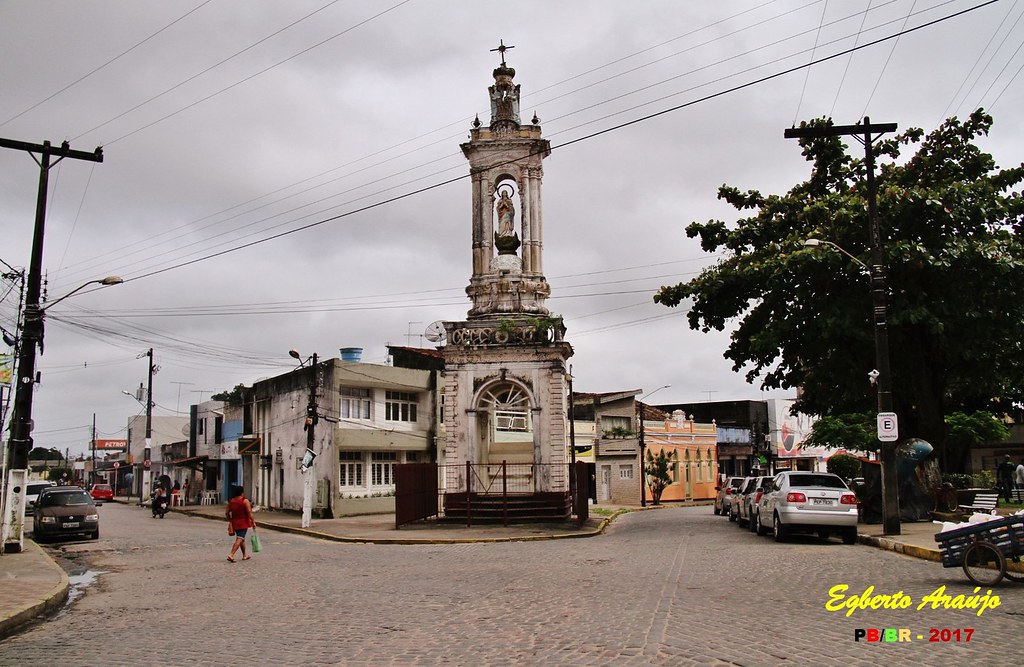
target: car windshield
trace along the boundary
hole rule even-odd
[[[83,505],[90,505],[94,503],[88,494],[83,491],[81,492],[55,493],[46,494],[43,498],[42,503],[44,507]]]
[[[112,488],[108,485],[95,485],[94,488],[95,490],[106,491],[111,489]]]
[[[50,487],[50,484],[46,483],[47,484],[28,484],[26,492],[29,495],[37,495],[43,490]]]
[[[817,487],[838,488],[843,489],[847,488],[844,482],[837,476],[830,474],[815,474],[798,474],[790,475],[789,480],[789,484],[791,488]]]

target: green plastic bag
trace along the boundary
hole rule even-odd
[[[251,532],[251,545],[253,553],[257,553],[261,551],[261,544],[258,536],[254,528]]]

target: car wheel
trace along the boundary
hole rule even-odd
[[[729,514],[729,521],[732,522],[736,522],[738,518],[738,516],[732,512],[731,508]]]
[[[773,515],[773,537],[776,542],[782,542],[786,537],[786,530],[777,514]]]
[[[756,515],[751,514],[750,518],[748,520],[748,526],[750,531],[756,533],[758,532],[758,529]]]
[[[717,505],[718,504],[714,505],[713,510],[714,515],[720,515],[720,511]]]
[[[761,515],[758,512],[757,525],[757,529],[756,531],[759,536],[766,536],[769,531],[765,528],[761,519]]]
[[[842,536],[842,540],[843,544],[850,545],[854,545],[857,541],[857,530],[854,526],[843,531]]]

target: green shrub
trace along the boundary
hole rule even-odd
[[[972,475],[972,479],[973,483],[976,488],[996,488],[996,480],[995,475],[992,471],[986,470]]]
[[[837,475],[845,480],[849,480],[861,476],[862,472],[861,462],[854,457],[846,455],[840,454],[829,458],[827,462],[827,471]]]

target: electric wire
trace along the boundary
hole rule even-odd
[[[974,63],[952,96],[949,102],[938,119],[936,120],[936,124],[943,122],[948,116],[950,109],[956,101],[967,82],[972,76],[983,58],[985,53],[989,50],[996,37],[1005,25],[1016,4],[1013,3],[1008,6],[1006,14],[993,31],[984,47],[979,53]],[[1012,31],[1013,27],[1009,29]]]
[[[398,3],[336,34],[256,72],[232,84],[172,112],[105,143],[105,146],[110,146],[138,133],[154,126],[187,110],[195,107],[261,75],[285,63],[309,52],[396,9],[413,0],[402,0]],[[73,139],[77,140],[107,124],[105,123],[79,134]]]
[[[852,52],[847,59],[844,68],[842,76],[837,87],[836,94],[829,112],[830,118],[834,116],[836,106],[838,103],[839,98],[853,59]],[[867,20],[872,4],[873,0],[869,0],[865,10],[862,14],[861,22],[854,40],[854,46],[859,42],[860,38],[864,31],[864,26]]]
[[[199,5],[129,48],[75,80],[43,99],[4,121],[0,123],[1,127],[31,111],[66,91],[120,59],[179,22],[211,2],[213,0],[206,0]]]
[[[888,55],[877,78],[874,86],[865,103],[864,108],[860,116],[862,117],[866,116],[869,107],[874,96],[891,61],[893,55],[899,43],[899,34],[892,44]],[[914,0],[908,13],[904,20],[904,27],[914,14],[914,10],[918,0]]]
[[[779,16],[775,16],[769,19],[764,20],[759,23],[752,26],[747,26],[747,27],[740,30],[734,31],[733,32],[728,34],[729,35],[723,35],[719,36],[712,40],[709,40],[698,46],[709,44],[713,42],[721,40],[730,35],[732,35],[742,31],[742,30],[746,30],[753,27],[756,27],[774,19],[779,18]],[[372,167],[381,165],[394,159],[398,159],[396,158],[400,156],[396,156],[375,164],[370,166],[363,169],[358,170],[355,172],[351,172],[342,176],[332,180],[331,182],[344,178],[360,171],[364,171],[366,169],[372,168]],[[620,73],[610,77],[608,77],[597,83],[605,83],[617,77],[622,75],[624,73]],[[681,51],[671,55],[664,58],[660,58],[653,62],[659,62],[657,61],[663,60],[668,57],[672,57],[680,55],[680,54],[685,52],[686,51]],[[450,137],[445,138],[437,140],[428,145],[434,145],[441,142],[447,140],[445,139],[450,139]],[[431,164],[445,158],[442,157],[435,160],[433,160],[418,166],[425,166],[425,164]],[[797,11],[803,8],[798,8],[795,10],[790,10],[786,12],[781,15],[780,16],[784,16],[795,11]],[[321,187],[327,184],[321,184],[316,186],[315,186],[304,191],[303,192],[313,189]],[[170,232],[174,230],[169,230],[164,232],[156,236],[162,236],[166,234],[170,234]],[[804,7],[808,7],[821,1],[822,0],[816,0],[816,2],[809,3],[809,4],[804,6]],[[690,31],[692,32],[686,34],[693,34],[693,32],[696,32],[700,30],[703,30],[711,26],[705,26],[705,28],[702,28],[694,31]],[[418,167],[412,167],[414,168],[407,169],[403,171],[397,173],[405,173],[413,169],[417,168]],[[401,184],[397,185],[390,189],[394,189],[398,187],[402,187],[402,185],[406,185],[409,183],[404,183],[406,184]],[[836,23],[840,21],[845,20],[845,18],[850,18],[848,17],[844,17],[844,19],[837,19],[837,20],[832,22],[832,23]],[[545,104],[551,100],[545,100],[539,103],[541,105]],[[440,129],[445,129],[448,127],[450,127],[456,123],[453,123]],[[363,159],[364,158],[360,158],[360,160],[353,161],[348,164],[353,164]],[[211,216],[207,216],[203,218],[200,220],[204,220],[209,218]],[[717,63],[712,64],[720,64],[727,61],[720,61]],[[414,151],[410,151],[408,152],[403,154],[403,155],[407,155],[411,152],[415,152]],[[716,25],[722,21],[720,21],[710,25]],[[640,68],[635,68],[632,70],[628,70],[630,71],[634,71]],[[145,241],[140,241],[136,243],[143,243],[147,240],[143,240]],[[803,33],[798,33],[801,34],[805,34],[810,31],[806,31]],[[265,221],[268,219],[264,218],[263,220],[257,222]],[[100,261],[94,258],[94,263],[98,261]],[[632,94],[639,91],[633,91],[633,93],[629,93],[627,94]],[[612,98],[610,101],[614,100],[619,98]],[[321,172],[320,176],[321,175],[328,172]],[[258,208],[263,208],[261,207],[265,206],[270,204],[266,204]],[[182,225],[182,227],[184,227],[188,226],[187,223],[186,225]],[[353,189],[356,189],[362,186],[355,186],[357,187]],[[294,211],[296,209],[292,209],[288,212]],[[672,40],[668,40],[670,41],[674,41],[674,39],[678,39],[679,38],[675,38]],[[118,251],[111,251],[111,253],[116,252],[120,252]],[[747,55],[752,52],[747,51]],[[259,198],[254,198],[256,199],[263,198],[261,197],[257,197]],[[330,170],[327,171],[334,171],[334,169]],[[375,194],[380,194],[379,192],[377,193],[372,193]],[[890,2],[894,1],[896,0],[890,0]],[[786,39],[792,39],[792,37],[788,38]],[[293,196],[295,195],[289,195],[289,197]],[[281,213],[277,215],[281,215],[284,213]],[[637,53],[642,53],[643,51],[639,52]],[[396,146],[398,145],[402,145],[400,144],[396,144]],[[292,187],[290,186],[286,186],[286,188],[288,187]],[[198,242],[196,243],[201,243],[202,241]],[[317,178],[315,177],[309,177],[312,178]],[[307,204],[308,205],[304,205],[304,207],[309,205]],[[614,62],[612,63],[616,62],[618,61],[612,61]],[[650,64],[652,63],[648,63],[648,66]],[[435,176],[436,174],[438,172],[435,172]],[[299,183],[303,182],[305,181],[301,181]],[[236,216],[238,215],[234,216],[232,217],[238,217]],[[765,3],[768,4],[772,4],[770,3]],[[784,40],[779,40],[782,41],[786,41]],[[631,56],[626,56],[629,57],[633,57]],[[679,78],[677,77],[672,77],[675,78]],[[419,135],[422,136],[426,136],[424,135]],[[414,149],[417,150],[421,150],[419,149]],[[300,193],[295,193],[298,194],[302,194]],[[222,224],[220,223],[215,223],[218,224]],[[244,225],[247,226],[251,226],[249,225]],[[884,4],[888,4],[890,3],[886,3]],[[760,48],[764,48],[766,47],[762,47]],[[588,107],[586,108],[590,108],[592,107]],[[383,179],[379,179],[377,180],[381,180]],[[419,179],[417,180],[421,180],[423,179]],[[294,184],[292,185],[296,185],[298,184]],[[230,208],[234,208],[236,207],[232,207]],[[216,215],[218,214],[214,214],[212,215]],[[779,42],[774,42],[777,43]],[[590,70],[593,71],[595,70]],[[642,90],[644,89],[639,89]],[[220,221],[223,222],[225,221]],[[194,245],[196,244],[191,244]]]
[[[806,68],[804,80],[795,110],[793,121],[794,127],[798,121],[800,112],[812,68],[810,66]],[[810,57],[813,61],[817,49],[829,2],[825,0],[822,10],[818,28],[815,34],[815,38],[814,45],[811,51]]]

